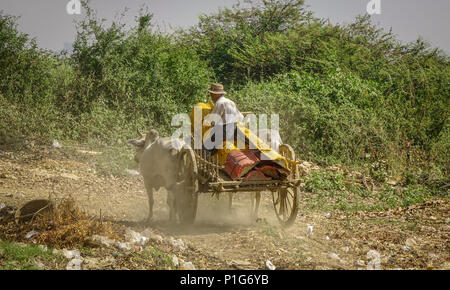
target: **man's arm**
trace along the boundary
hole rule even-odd
[[[207,126],[211,126],[211,122],[214,121],[216,121],[213,116],[218,115],[222,120],[223,122],[223,117],[224,113],[223,104],[221,103],[216,103],[214,106],[214,107],[210,114],[207,115],[204,119],[204,125]]]

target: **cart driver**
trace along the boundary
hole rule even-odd
[[[231,100],[225,97],[226,92],[222,84],[214,82],[208,90],[210,94],[211,99],[214,103],[214,107],[210,114],[205,119],[205,124],[214,125],[214,127],[210,137],[205,143],[214,144],[214,148],[208,149],[203,146],[203,148],[211,154],[214,154],[217,150],[217,146],[222,144],[222,142],[215,142],[215,138],[220,129],[222,132],[222,136],[223,140],[234,142],[238,133],[236,124],[243,121],[243,115],[237,108],[236,104]],[[220,116],[220,118],[215,124],[212,116]]]

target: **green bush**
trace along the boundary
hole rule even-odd
[[[313,171],[308,177],[305,184],[305,190],[312,193],[319,193],[323,191],[343,191],[345,187],[345,183],[342,174],[334,172],[324,171]]]
[[[158,127],[162,134],[171,134],[170,122],[173,115],[179,113],[187,113],[196,102],[204,99],[212,73],[199,58],[193,49],[177,45],[172,36],[155,31],[150,25],[151,15],[147,14],[139,16],[137,27],[125,31],[122,24],[114,22],[109,26],[96,19],[95,13],[86,6],[89,15],[79,25],[73,56],[57,56],[38,49],[33,41],[17,31],[14,18],[0,14],[0,37],[6,41],[0,48],[1,55],[0,62],[0,90],[1,114],[0,137],[4,143],[12,138],[5,136],[32,136],[46,139],[63,138],[84,142],[94,139],[106,144],[115,144],[117,139],[134,136],[136,128]]]
[[[212,73],[200,59],[192,48],[184,47],[176,44],[172,36],[163,34],[151,28],[151,14],[141,15],[138,20],[138,26],[125,32],[122,24],[113,23],[106,29],[95,17],[92,11],[88,9],[88,16],[80,25],[80,30],[74,45],[74,53],[72,59],[76,74],[87,82],[91,89],[77,98],[72,96],[80,103],[75,107],[72,103],[70,107],[75,114],[89,112],[92,104],[101,103],[111,110],[121,112],[128,117],[130,123],[144,125],[133,119],[145,118],[148,126],[157,127],[164,133],[170,133],[170,122],[173,115],[177,113],[188,112],[193,105],[204,97]]]
[[[361,16],[348,25],[332,25],[321,19],[316,18],[304,8],[302,0],[287,1],[254,1],[245,6],[237,5],[231,9],[224,9],[210,15],[203,15],[197,25],[180,33],[181,43],[195,48],[202,59],[207,62],[219,80],[234,88],[235,96],[243,110],[263,112],[282,113],[282,135],[286,142],[293,144],[302,157],[329,163],[341,162],[348,163],[387,161],[387,169],[402,172],[434,163],[438,164],[443,175],[448,176],[448,149],[449,145],[448,130],[450,69],[448,56],[439,49],[433,49],[422,39],[403,45],[391,31],[385,31],[372,24],[369,16]],[[380,172],[374,172],[374,177],[381,181],[385,178],[376,175]]]
[[[238,91],[231,92],[243,110],[249,110],[258,113],[275,113],[280,114],[280,129],[283,142],[293,145],[301,159],[311,159],[318,162],[327,163],[333,163],[337,162],[350,163],[365,159],[370,155],[372,159],[384,158],[388,147],[389,134],[384,127],[384,122],[372,109],[379,93],[357,77],[337,72],[325,78],[318,76],[294,71],[285,75],[280,75],[269,81],[256,84],[250,84]],[[352,99],[356,99],[361,95],[373,96],[372,103],[366,110],[358,106]]]
[[[213,81],[222,82],[242,111],[280,114],[280,130],[283,141],[293,146],[300,159],[308,159],[326,165],[338,163],[365,168],[375,182],[383,182],[391,176],[398,177],[407,185],[428,184],[438,190],[435,180],[448,180],[450,148],[449,111],[450,66],[448,56],[438,49],[433,49],[421,39],[404,45],[389,31],[385,31],[372,24],[369,16],[361,16],[348,25],[332,25],[307,11],[302,0],[252,1],[200,17],[198,25],[170,34],[159,32],[152,24],[152,14],[141,12],[134,27],[127,29],[118,21],[106,26],[85,3],[87,17],[78,24],[73,55],[58,55],[39,49],[34,41],[18,31],[15,18],[0,12],[0,144],[35,137],[49,141],[55,138],[104,144],[118,144],[133,136],[136,128],[158,128],[163,136],[172,133],[170,122],[173,114],[189,112],[193,104],[205,99],[207,86]]]
[[[7,100],[18,103],[33,105],[37,103],[45,103],[51,96],[52,77],[50,72],[53,66],[57,65],[57,61],[53,58],[51,54],[38,48],[36,42],[28,37],[28,35],[19,32],[17,28],[17,18],[7,15],[0,11],[0,91]]]

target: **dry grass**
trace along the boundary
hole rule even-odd
[[[84,244],[89,237],[95,234],[99,235],[103,235],[113,239],[119,240],[123,239],[124,228],[114,223],[99,221],[88,215],[78,208],[74,200],[70,198],[64,199],[56,203],[55,209],[42,215],[36,216],[30,221],[18,224],[13,221],[4,224],[0,224],[0,231],[3,239],[19,241],[27,241],[24,235],[33,230],[40,232],[32,238],[33,242],[58,248],[71,247]]]

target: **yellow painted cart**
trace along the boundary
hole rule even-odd
[[[271,192],[274,207],[276,215],[280,223],[284,226],[289,226],[293,224],[297,215],[298,209],[298,197],[300,180],[294,151],[291,146],[284,144],[279,147],[279,153],[274,151],[254,136],[248,136],[253,133],[249,132],[245,132],[247,137],[256,138],[260,151],[271,158],[286,169],[287,177],[281,180],[231,180],[224,171],[224,159],[223,155],[230,149],[221,149],[218,153],[211,156],[207,154],[204,150],[194,148],[193,143],[190,148],[183,148],[179,155],[178,166],[179,170],[178,175],[178,181],[184,184],[182,192],[177,195],[177,209],[181,221],[185,223],[193,223],[196,217],[198,198],[199,193],[212,193],[212,194],[245,192],[250,193],[254,193],[257,198],[252,211],[256,216],[259,205],[260,192]],[[211,104],[201,104],[206,113],[204,111],[203,118],[212,108]],[[192,124],[194,124],[193,116],[191,116]],[[241,127],[241,131],[246,129]],[[204,127],[203,130],[209,129]]]

